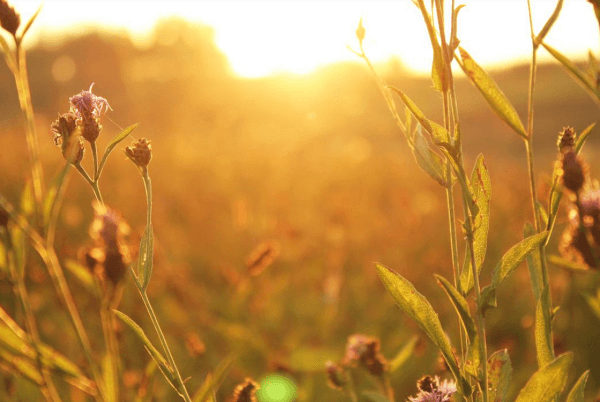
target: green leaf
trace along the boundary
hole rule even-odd
[[[541,260],[541,253],[539,248],[537,248],[527,255],[526,259],[529,272],[535,300],[538,301],[540,297],[543,287],[542,275]],[[526,223],[524,230],[524,237],[527,238],[535,234],[535,229],[530,223]]]
[[[394,271],[382,265],[376,263],[376,268],[381,279],[388,292],[402,310],[412,318],[417,324],[431,339],[435,345],[439,348],[456,380],[459,389],[463,395],[467,396],[471,394],[471,388],[468,382],[462,375],[459,368],[451,347],[450,342],[443,330],[439,318],[426,298],[417,291],[411,283]]]
[[[458,47],[463,61],[458,61],[467,76],[479,90],[495,113],[519,135],[524,138],[527,138],[527,134],[518,114],[513,106],[494,81],[472,58],[462,47]]]
[[[396,371],[400,369],[408,360],[413,354],[416,345],[418,341],[419,337],[413,336],[400,350],[393,359],[389,362],[389,372],[391,373]]]
[[[145,230],[140,243],[138,260],[137,264],[138,270],[138,278],[142,291],[145,291],[149,283],[152,272],[153,262],[153,228],[151,223]]]
[[[391,90],[395,92],[402,100],[417,120],[430,135],[434,138],[436,142],[449,142],[449,135],[445,128],[430,120],[426,118],[422,111],[418,108],[414,102],[404,93],[398,89],[392,86],[388,86]]]
[[[585,402],[584,394],[585,388],[589,374],[589,370],[584,372],[573,387],[568,396],[566,402]]]
[[[529,237],[521,241],[506,252],[494,270],[491,284],[482,290],[482,306],[479,307],[484,311],[489,307],[496,307],[496,290],[502,281],[524,260],[526,256],[545,242],[548,232],[543,232]]]
[[[144,345],[148,352],[155,361],[163,374],[172,387],[178,392],[180,392],[176,386],[177,382],[173,370],[170,365],[158,350],[153,345],[146,335],[141,327],[125,314],[117,310],[112,310],[116,315],[119,318],[133,330]]]
[[[515,402],[549,402],[554,400],[561,392],[566,382],[568,376],[568,372],[573,360],[573,353],[567,353],[558,357],[551,363],[537,371],[531,378],[525,386],[520,392]]]
[[[537,303],[535,318],[535,337],[538,366],[540,367],[544,367],[550,363],[554,358],[553,345],[552,340],[549,336],[551,333],[551,328],[547,328],[551,325],[549,300],[548,294],[549,290],[547,286],[545,286],[540,298]]]
[[[512,367],[510,358],[507,349],[495,352],[488,360],[488,381],[490,385],[489,388],[488,400],[491,402],[505,402],[509,391],[512,373]]]
[[[545,49],[558,61],[563,65],[571,76],[573,78],[588,91],[589,94],[596,100],[600,99],[600,93],[596,87],[596,83],[591,81],[589,77],[581,70],[577,67],[565,56],[557,50],[550,46],[545,43],[542,43]]]
[[[450,282],[440,275],[434,275],[438,282],[449,298],[455,309],[466,331],[469,341],[472,342],[477,333],[474,320],[472,319],[468,305],[466,300]]]
[[[589,135],[595,126],[596,122],[591,124],[582,131],[578,137],[576,142],[575,149],[576,153],[579,154]]]
[[[369,391],[365,391],[361,392],[361,394],[365,399],[371,402],[390,402],[388,398],[378,393],[373,392]]]
[[[413,153],[415,157],[416,161],[420,168],[424,171],[439,184],[447,188],[448,184],[445,178],[445,169],[442,160],[436,153],[431,150],[427,141],[423,135],[421,129],[421,125],[418,125],[415,135]]]
[[[433,52],[432,78],[435,89],[441,92],[447,92],[448,84],[445,72],[444,63],[441,46],[438,41],[436,31],[431,18],[427,10],[423,0],[418,0],[418,5],[421,12],[428,31]]]
[[[235,362],[237,358],[235,354],[231,354],[221,361],[214,371],[213,375],[208,376],[204,382],[194,394],[192,398],[192,402],[204,402],[212,392],[216,392]]]
[[[563,5],[563,0],[559,0],[553,12],[549,18],[540,32],[535,39],[536,47],[541,43],[557,19],[559,15]]]
[[[106,148],[103,156],[99,166],[99,169],[98,178],[103,169],[107,159],[110,154],[113,150],[118,144],[129,136],[137,127],[139,124],[139,122],[128,127],[115,136],[109,143]]]
[[[481,272],[486,252],[490,218],[491,182],[489,174],[483,155],[480,154],[475,164],[471,177],[470,183],[478,210],[474,220],[475,231],[473,241],[475,260],[478,274]],[[471,263],[470,248],[466,248],[465,258],[459,282],[459,288],[463,294],[468,294],[472,289],[474,285],[474,281]]]

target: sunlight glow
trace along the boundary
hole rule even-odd
[[[370,58],[377,63],[396,55],[409,69],[419,73],[428,73],[431,65],[431,52],[428,38],[420,13],[409,0],[387,1],[243,1],[160,1],[99,1],[47,0],[37,23],[32,30],[35,38],[30,45],[39,40],[48,43],[75,32],[84,32],[92,25],[100,25],[105,29],[122,29],[130,33],[135,43],[144,46],[152,28],[159,18],[178,16],[215,27],[217,44],[227,56],[235,73],[247,77],[260,77],[275,73],[307,73],[324,64],[346,60],[357,61],[357,57],[348,50],[347,46],[357,47],[354,31],[362,16],[366,30],[365,49]],[[463,0],[467,6],[459,14],[459,36],[462,45],[484,66],[504,66],[529,59],[531,51],[526,0]],[[599,48],[598,26],[590,3],[585,0],[565,0],[560,17],[545,41],[570,57],[582,59],[590,48],[597,52]],[[532,0],[535,30],[539,31],[555,6],[554,0]],[[29,0],[11,0],[26,20],[35,10],[39,3]],[[544,51],[539,51],[541,60],[549,60],[550,56]]]

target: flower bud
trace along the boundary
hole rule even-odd
[[[362,24],[362,17],[359,22],[359,24],[355,32],[357,39],[361,42],[364,40],[366,31]]]
[[[347,382],[347,378],[344,371],[340,366],[336,364],[331,361],[327,361],[326,364],[327,382],[330,387],[334,389],[341,390],[345,389]]]
[[[125,148],[125,152],[135,165],[142,169],[146,168],[151,160],[152,156],[152,150],[151,146],[150,141],[144,138],[140,139],[132,142],[131,146]]]
[[[80,163],[84,155],[84,147],[83,142],[77,132],[77,119],[74,113],[66,113],[60,116],[57,120],[51,124],[51,131],[55,134],[54,141],[55,145],[60,146],[64,158],[72,164],[76,164]]]
[[[246,378],[244,382],[236,386],[235,390],[234,390],[232,402],[256,402],[256,392],[261,386],[250,378]]]
[[[576,134],[572,127],[565,127],[559,134],[557,145],[560,152],[564,154],[575,147],[576,139]]]
[[[587,167],[584,161],[571,149],[562,156],[562,181],[564,186],[576,194],[582,189],[586,179]]]
[[[20,25],[20,15],[10,6],[6,0],[0,0],[0,26],[10,33],[14,36],[16,36],[16,32]]]

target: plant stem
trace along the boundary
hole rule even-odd
[[[20,42],[16,42],[16,69],[13,73],[15,78],[20,104],[26,124],[26,136],[31,164],[34,194],[36,201],[37,220],[41,223],[44,192],[43,185],[43,172],[39,156],[38,141],[35,125],[34,114],[32,105],[27,72],[25,52]]]
[[[106,346],[107,355],[112,369],[112,380],[113,384],[112,391],[112,395],[110,395],[111,400],[118,401],[119,397],[120,377],[121,379],[118,352],[113,323],[111,316],[113,314],[110,308],[110,303],[107,295],[104,295],[101,305],[100,311],[103,333]]]

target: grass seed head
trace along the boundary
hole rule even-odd
[[[20,25],[21,20],[19,14],[15,11],[14,7],[10,6],[6,0],[0,0],[0,26],[13,35],[13,37],[16,37],[16,32]]]
[[[256,392],[261,386],[250,378],[246,378],[244,382],[236,386],[233,394],[233,398],[230,402],[256,402]]]
[[[557,144],[559,151],[563,154],[571,150],[575,147],[576,139],[576,134],[572,127],[564,127],[563,130],[559,134]]]
[[[145,169],[151,161],[152,155],[152,149],[150,141],[145,138],[141,138],[132,142],[131,146],[126,147],[125,152],[128,158],[137,166],[141,169]]]

